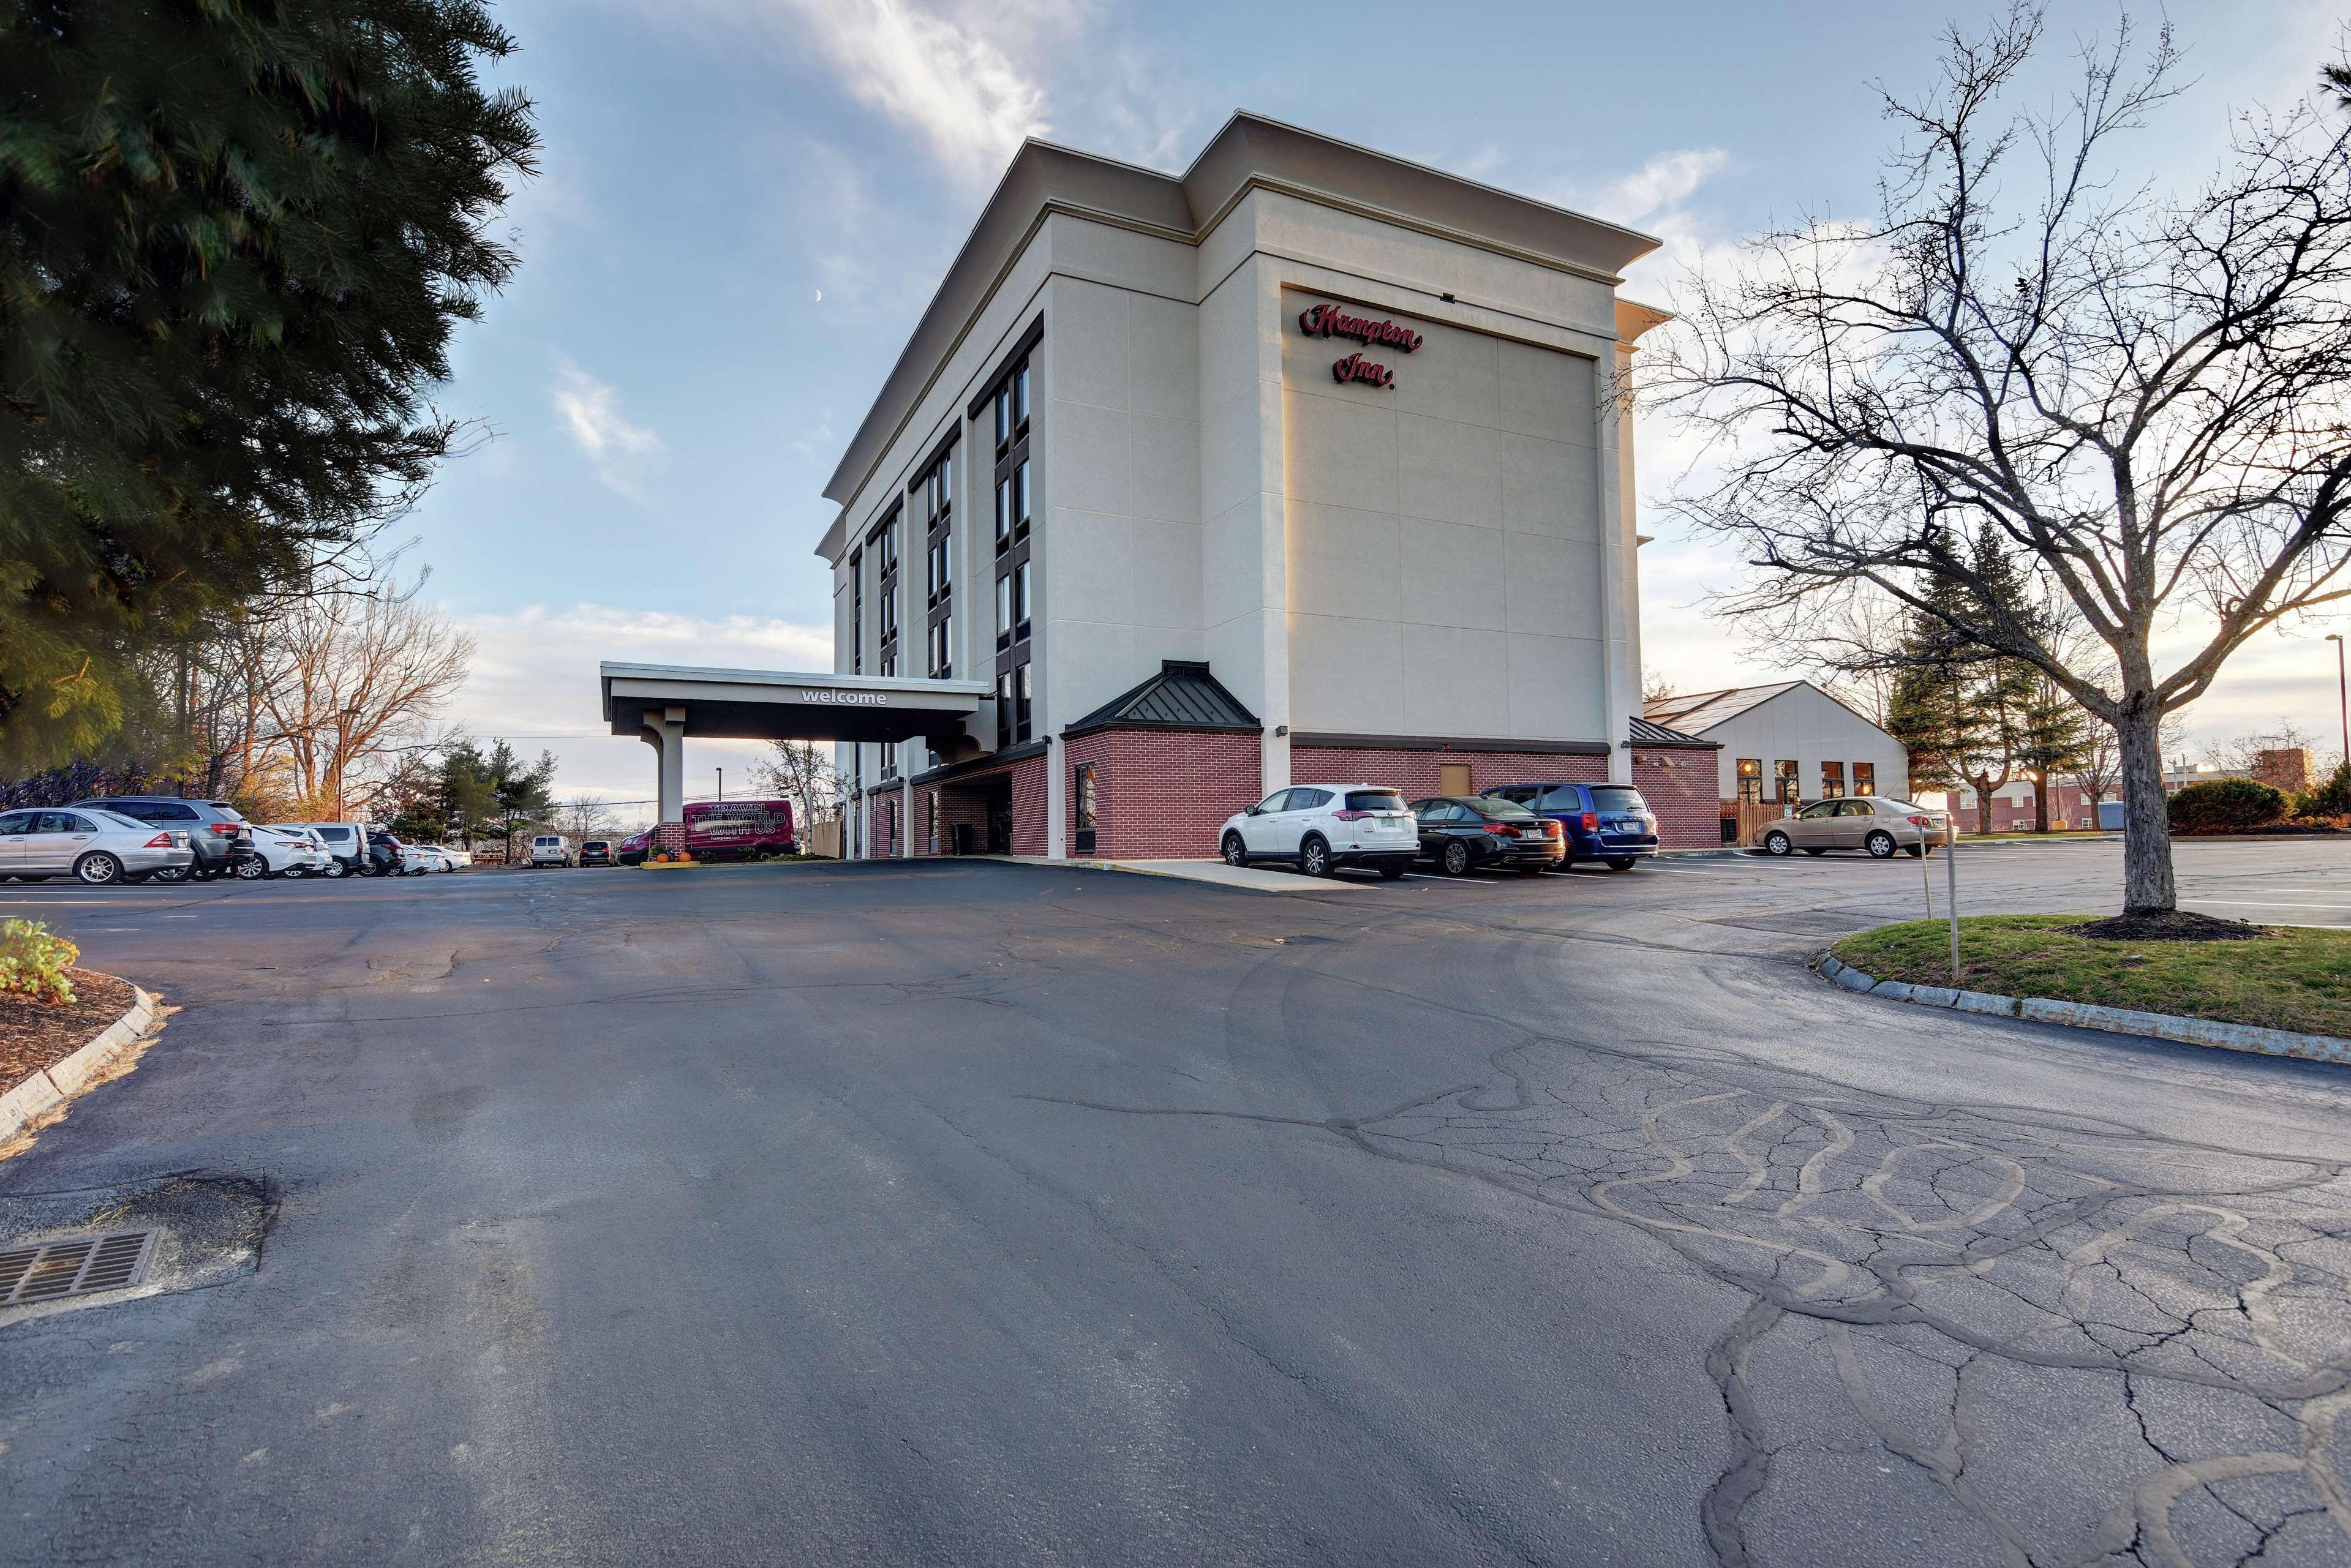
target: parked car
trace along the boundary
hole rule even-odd
[[[549,865],[569,868],[575,864],[566,841],[560,835],[540,834],[532,838],[528,862],[533,868]]]
[[[185,830],[164,830],[112,811],[94,808],[73,810],[24,809],[0,814],[0,875],[33,882],[64,874],[92,886],[146,881],[168,870],[184,877],[195,861],[192,833]]]
[[[474,862],[471,852],[462,844],[453,844],[444,842],[436,847],[452,863],[452,870],[470,869]]]
[[[1474,797],[1439,797],[1415,802],[1411,808],[1418,826],[1419,859],[1433,862],[1449,875],[1458,876],[1479,867],[1505,867],[1532,875],[1561,863],[1565,858],[1565,837],[1560,822],[1541,816],[1515,802],[1489,796]]]
[[[651,851],[653,830],[647,829],[622,841],[613,853],[617,864],[623,866],[639,866],[644,862]]]
[[[188,866],[164,866],[152,872],[152,880],[169,883],[196,878],[204,880],[231,873],[252,854],[250,824],[228,802],[181,797],[129,796],[78,800],[68,810],[102,810],[168,831],[187,831],[194,856]]]
[[[368,830],[366,824],[354,822],[306,822],[274,825],[281,827],[308,829],[318,836],[329,857],[329,863],[323,874],[330,878],[371,873],[366,845]]]
[[[235,875],[242,880],[255,881],[281,876],[297,879],[312,874],[323,876],[329,860],[321,844],[303,830],[274,830],[264,826],[251,829],[253,854],[236,864]]]
[[[580,847],[579,861],[580,866],[611,866],[615,863],[611,841],[605,839],[584,840]]]
[[[1228,864],[1240,868],[1258,859],[1294,863],[1311,876],[1326,876],[1342,865],[1367,865],[1391,880],[1404,876],[1418,851],[1414,821],[1397,789],[1368,784],[1321,784],[1280,789],[1226,821],[1219,832],[1220,854]]]
[[[1876,797],[1852,797],[1822,800],[1803,807],[1795,816],[1777,821],[1761,837],[1761,847],[1771,856],[1786,856],[1798,850],[1814,857],[1834,849],[1859,849],[1874,858],[1891,858],[1899,848],[1915,858],[1925,855],[1930,844],[1943,841],[1946,827],[1945,815],[1910,801]]]
[[[683,809],[688,855],[696,861],[760,860],[794,852],[794,821],[791,804],[789,800],[745,799],[686,803]]]
[[[1656,815],[1636,788],[1611,783],[1550,782],[1510,785],[1487,791],[1488,795],[1512,801],[1561,824],[1565,849],[1558,869],[1571,869],[1577,859],[1599,860],[1618,873],[1633,871],[1639,860],[1657,855],[1660,847]]]
[[[422,874],[428,869],[422,859],[412,854],[411,847],[390,832],[371,829],[368,837],[371,874],[388,875]]]
[[[300,839],[317,852],[316,863],[305,867],[303,874],[329,878],[339,878],[346,873],[346,869],[335,855],[319,830],[308,824],[265,824],[256,830],[256,833],[264,832],[288,835]]]
[[[425,843],[411,843],[403,845],[403,855],[411,864],[424,873],[454,873],[457,867],[440,845]]]

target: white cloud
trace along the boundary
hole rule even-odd
[[[622,414],[618,392],[580,367],[567,356],[559,354],[552,399],[566,432],[589,460],[601,484],[622,494],[643,499],[638,476],[648,466],[655,465],[666,454],[665,444],[653,429],[632,423]]]
[[[567,608],[530,606],[511,613],[453,616],[476,640],[471,676],[444,718],[450,727],[484,738],[507,738],[527,755],[551,749],[559,758],[558,794],[587,793],[611,800],[637,800],[653,794],[653,753],[633,737],[611,737],[601,716],[598,664],[604,660],[820,672],[832,666],[831,629],[754,616],[698,617],[660,611],[580,603]],[[761,742],[691,740],[688,744],[688,792],[698,796],[714,789],[713,768],[726,768],[730,793],[749,784],[751,768],[768,748]]]
[[[1613,183],[1598,204],[1600,214],[1619,222],[1637,224],[1679,206],[1729,163],[1729,153],[1719,147],[1672,152],[1652,157],[1636,171]]]

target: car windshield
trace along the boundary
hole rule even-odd
[[[1534,819],[1535,813],[1514,802],[1495,797],[1481,797],[1466,803],[1488,819],[1499,820]]]
[[[111,830],[125,830],[141,831],[152,831],[151,826],[115,810],[84,808],[88,814],[97,819],[101,827]]]
[[[1593,786],[1591,791],[1594,810],[1646,812],[1648,808],[1645,799],[1636,789],[1618,786]]]
[[[1358,811],[1399,812],[1405,810],[1405,804],[1399,792],[1393,790],[1353,790],[1347,793],[1346,809]]]
[[[225,801],[210,801],[205,803],[219,812],[227,821],[234,822],[243,822],[247,821],[234,806]]]

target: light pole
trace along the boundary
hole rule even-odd
[[[2336,643],[2338,657],[2338,697],[2343,726],[2344,755],[2351,759],[2351,685],[2346,685],[2345,671],[2345,639],[2339,633],[2328,633],[2325,639]]]

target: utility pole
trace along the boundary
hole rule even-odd
[[[2328,633],[2325,640],[2336,643],[2338,657],[2338,697],[2343,726],[2344,755],[2346,759],[2351,759],[2351,684],[2346,684],[2345,673],[2345,640],[2340,633]]]

